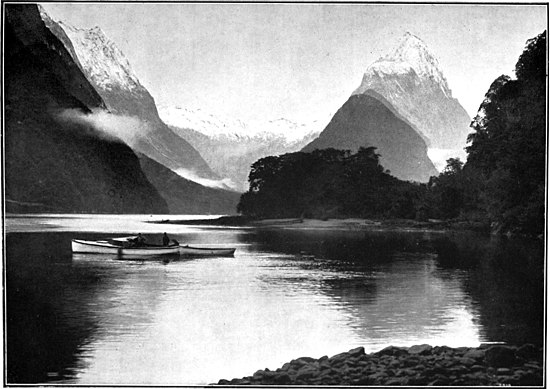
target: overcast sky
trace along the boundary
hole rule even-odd
[[[285,118],[302,121],[326,117],[337,110],[360,83],[366,67],[393,48],[401,36],[408,31],[422,39],[437,57],[453,92],[471,116],[475,114],[491,82],[501,74],[513,75],[513,68],[527,41],[547,28],[546,7],[530,5],[466,5],[282,4],[78,4],[47,4],[42,5],[54,19],[65,21],[77,27],[88,28],[98,25],[126,55],[135,73],[158,103],[196,108],[245,120]]]

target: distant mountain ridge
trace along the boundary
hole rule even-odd
[[[217,174],[223,177],[228,177],[231,181],[230,186],[237,190],[244,191],[248,189],[248,175],[252,164],[259,159],[271,155],[275,155],[298,151],[317,136],[322,128],[323,122],[318,120],[307,123],[297,123],[284,118],[257,123],[246,123],[238,119],[217,116],[200,110],[194,110],[178,107],[160,106],[159,112],[163,120],[171,127],[174,132],[186,140],[203,155],[207,162]]]
[[[405,121],[399,118],[394,109],[388,106],[388,102],[379,100],[375,95],[364,94],[360,95],[352,95],[337,112],[328,125],[317,138],[302,149],[305,153],[318,149],[334,148],[356,152],[361,147],[375,146],[380,156],[380,163],[384,168],[389,170],[391,175],[403,180],[427,182],[431,175],[436,175],[437,171],[427,155],[427,147],[422,137]]]
[[[354,91],[352,95],[358,95],[374,91],[382,96],[405,118],[417,129],[427,141],[430,148],[457,150],[462,154],[465,146],[471,120],[466,111],[454,97],[436,57],[421,39],[407,32],[392,52],[380,58],[368,67],[363,77],[361,85]]]
[[[297,141],[312,135],[320,133],[322,126],[328,122],[329,117],[304,123],[299,123],[285,118],[281,118],[251,122],[246,122],[242,120],[208,113],[200,109],[193,109],[177,106],[159,105],[159,115],[165,123],[172,127],[187,129],[191,129],[211,138],[220,137],[249,138],[285,138],[289,143]]]

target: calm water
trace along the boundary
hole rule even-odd
[[[273,369],[296,357],[331,355],[363,345],[368,353],[390,345],[430,344],[456,346],[476,346],[483,342],[541,343],[543,339],[544,299],[544,246],[542,241],[510,240],[465,233],[451,234],[420,232],[282,231],[147,224],[152,216],[51,216],[9,217],[6,221],[6,318],[8,383],[130,384],[200,384],[216,382],[222,378],[241,377],[267,367]],[[159,257],[148,260],[119,260],[114,257],[71,253],[69,239],[127,235],[142,232],[151,240],[164,232],[184,243],[238,247],[234,258],[179,259],[164,263]],[[315,255],[315,260],[300,257],[301,250]]]

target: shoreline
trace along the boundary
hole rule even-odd
[[[292,360],[274,371],[267,369],[256,371],[253,375],[240,378],[220,379],[217,385],[340,385],[437,386],[461,385],[466,386],[539,386],[543,384],[543,348],[528,344],[517,346],[483,344],[478,347],[463,347],[453,348],[445,346],[432,346],[424,344],[410,347],[401,347],[389,346],[378,352],[367,354],[362,346],[330,357],[324,356],[318,359],[303,357]]]
[[[159,224],[194,225],[217,227],[248,227],[272,229],[325,230],[403,231],[425,231],[436,232],[459,231],[473,231],[490,233],[489,226],[480,222],[456,221],[430,220],[428,221],[419,221],[404,219],[391,219],[335,218],[322,220],[318,219],[289,218],[271,219],[254,219],[241,216],[224,216],[216,219],[178,220],[167,219],[160,221],[148,221],[148,223]]]

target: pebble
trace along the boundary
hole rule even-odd
[[[258,370],[251,376],[230,379],[220,379],[218,385],[357,385],[361,386],[376,385],[401,386],[413,385],[422,386],[430,385],[477,386],[510,385],[537,386],[543,384],[543,372],[542,366],[543,350],[531,344],[523,345],[519,347],[501,345],[489,347],[484,345],[478,348],[435,346],[424,344],[407,348],[391,346],[372,354],[366,354],[362,346],[331,357],[325,356],[319,358],[303,357],[290,361],[274,371],[268,369]]]

